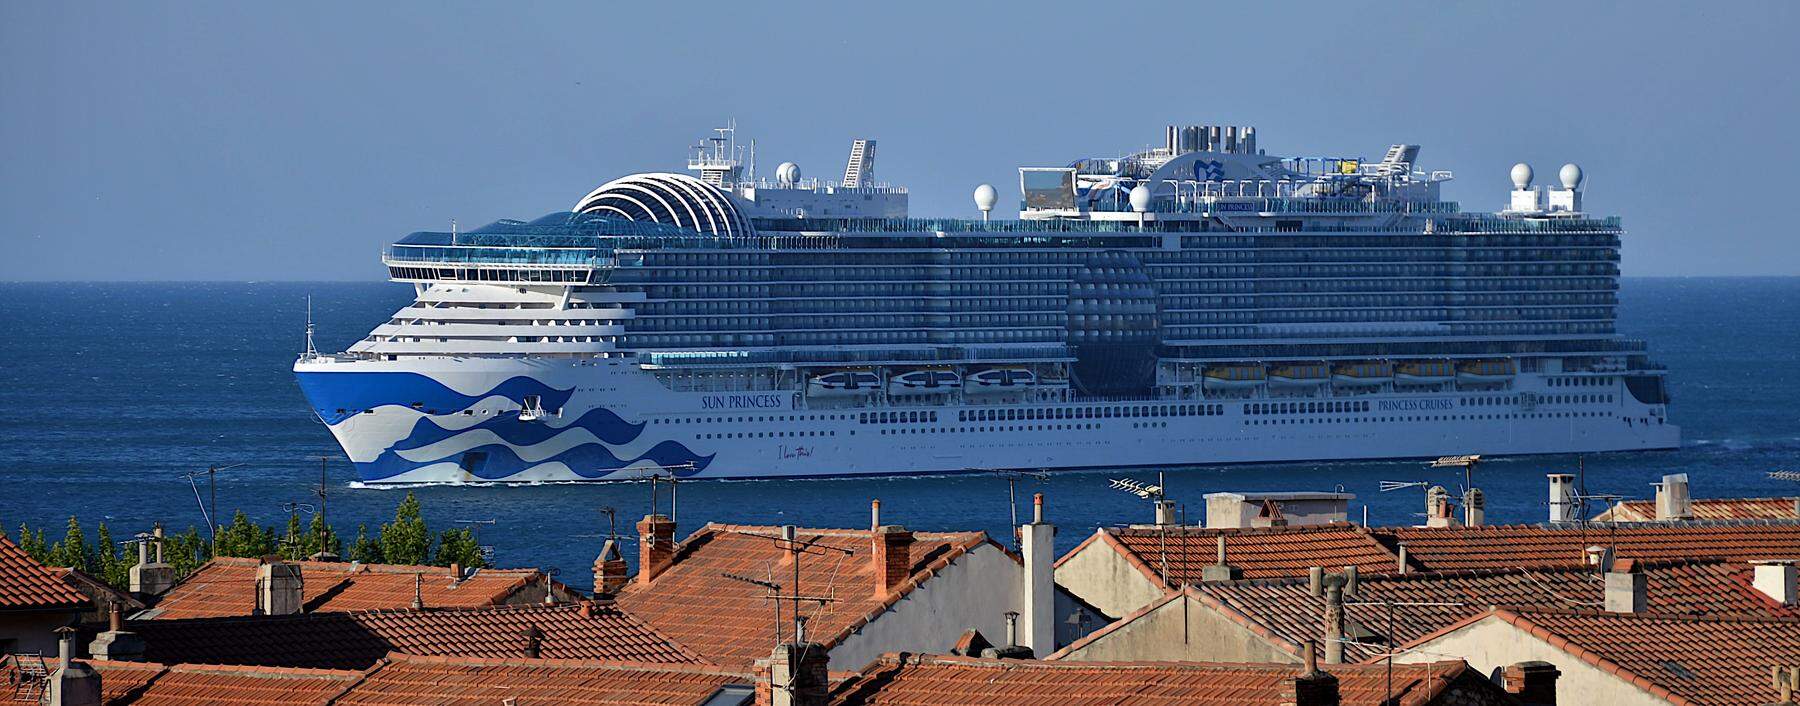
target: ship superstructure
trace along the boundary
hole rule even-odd
[[[842,182],[807,180],[791,162],[763,181],[728,127],[696,148],[687,173],[640,173],[602,184],[565,212],[458,232],[415,232],[383,251],[392,280],[413,283],[418,298],[342,355],[305,355],[294,367],[309,400],[368,482],[550,481],[632,478],[648,473],[727,478],[959,472],[993,468],[1066,468],[1657,449],[1677,446],[1680,431],[1667,421],[1662,369],[1614,329],[1621,229],[1619,219],[1583,213],[1580,168],[1565,165],[1555,186],[1535,187],[1529,166],[1517,165],[1506,209],[1472,214],[1439,194],[1450,173],[1420,169],[1418,145],[1393,145],[1381,159],[1270,157],[1250,127],[1171,126],[1162,148],[1021,170],[1018,219],[990,221],[997,190],[976,189],[982,219],[908,219],[906,190],[874,180],[874,140],[856,141]]]

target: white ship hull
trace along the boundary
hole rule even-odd
[[[1638,402],[1618,376],[1598,376],[1607,384],[1549,388],[1545,375],[1519,374],[1506,390],[1388,391],[1340,395],[1104,402],[1058,401],[1065,393],[1050,390],[1029,401],[971,398],[966,403],[833,406],[806,399],[797,389],[676,392],[629,360],[467,357],[370,361],[308,360],[295,365],[303,388],[367,483],[545,482],[622,480],[660,471],[695,478],[772,478],[949,473],[975,469],[1173,466],[1286,461],[1431,457],[1450,454],[1510,455],[1676,448],[1680,428],[1665,421],[1664,407]],[[524,395],[540,395],[546,418],[520,422],[517,413]]]

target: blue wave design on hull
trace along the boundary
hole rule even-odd
[[[542,464],[561,462],[582,478],[597,479],[641,461],[648,461],[669,469],[693,463],[692,469],[675,471],[678,475],[687,476],[703,470],[716,455],[699,456],[679,442],[664,440],[636,458],[622,460],[601,444],[590,443],[575,447],[540,461],[530,462],[523,460],[512,447],[498,444],[482,445],[443,459],[425,462],[416,462],[399,457],[393,448],[385,451],[373,461],[356,464],[363,481],[378,481],[396,476],[423,466],[452,460],[481,459],[462,464],[465,471],[482,480],[501,481]]]
[[[389,405],[409,407],[416,403],[427,413],[444,414],[457,413],[490,396],[500,396],[521,404],[526,396],[538,395],[545,409],[554,410],[565,406],[575,389],[557,389],[527,376],[515,376],[504,381],[480,395],[464,395],[423,374],[408,372],[296,372],[300,387],[321,418],[333,425],[351,417],[358,411]]]
[[[607,444],[620,445],[636,440],[645,427],[644,423],[631,424],[606,408],[594,408],[567,425],[557,427],[545,422],[525,422],[512,415],[496,416],[462,430],[446,429],[440,426],[431,418],[421,417],[407,437],[395,443],[393,451],[406,451],[425,447],[470,431],[487,430],[497,435],[509,445],[517,447],[537,445],[571,429],[586,429]]]

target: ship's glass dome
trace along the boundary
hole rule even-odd
[[[687,175],[671,173],[646,173],[627,176],[604,184],[580,200],[572,210],[577,213],[591,213],[678,226],[717,236],[738,237],[752,235],[752,228],[727,193],[703,181]]]

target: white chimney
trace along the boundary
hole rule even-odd
[[[1793,561],[1784,560],[1754,562],[1753,586],[1773,600],[1785,606],[1794,606],[1800,603],[1800,575],[1800,571]]]
[[[1647,606],[1647,582],[1645,574],[1640,571],[1635,560],[1623,559],[1615,562],[1604,575],[1604,607],[1608,612],[1625,613],[1643,613]]]
[[[1575,521],[1575,503],[1573,489],[1574,476],[1570,474],[1549,474],[1549,521],[1554,524],[1559,523],[1566,523]]]
[[[1691,506],[1687,473],[1664,475],[1662,482],[1656,485],[1655,506],[1657,521],[1687,520],[1692,518]]]
[[[1055,651],[1055,589],[1053,579],[1053,564],[1055,560],[1054,534],[1055,526],[1045,521],[1042,493],[1033,496],[1033,513],[1031,522],[1020,527],[1021,551],[1024,567],[1023,601],[1025,621],[1022,644],[1031,648],[1034,657],[1041,659]]]
[[[302,570],[300,566],[279,561],[270,561],[259,565],[256,577],[256,609],[260,615],[289,615],[302,612],[304,604]]]

